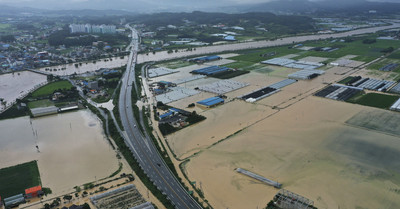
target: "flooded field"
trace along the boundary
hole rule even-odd
[[[20,71],[22,72],[2,74],[0,76],[0,98],[3,98],[7,102],[7,106],[13,102],[15,102],[17,98],[20,98],[26,95],[33,89],[38,86],[47,82],[47,76],[39,74],[28,71]],[[4,109],[4,105],[0,104],[0,113]]]
[[[400,195],[396,192],[400,187],[400,164],[394,159],[398,159],[400,155],[400,138],[396,136],[346,125],[345,122],[361,111],[372,111],[372,108],[324,99],[311,96],[283,110],[226,140],[192,157],[186,165],[186,171],[191,181],[201,182],[202,188],[206,198],[214,208],[263,208],[271,200],[278,190],[235,172],[234,169],[240,167],[282,183],[284,188],[313,200],[317,208],[400,208]]]
[[[51,73],[55,75],[59,75],[61,76],[66,75],[70,75],[75,73],[80,74],[88,72],[92,72],[97,70],[101,68],[115,68],[123,66],[127,64],[128,60],[128,56],[124,56],[123,60],[119,57],[116,57],[111,59],[111,62],[109,58],[106,59],[96,60],[95,64],[93,61],[82,61],[80,65],[78,62],[78,66],[75,66],[75,64],[58,65],[58,66],[47,67],[39,68],[38,70]],[[50,71],[51,70],[46,71],[46,68],[51,69],[53,69]],[[109,61],[104,61],[107,60]]]
[[[25,117],[0,121],[0,168],[6,167],[37,159],[43,186],[51,188],[54,195],[58,195],[63,194],[69,191],[75,186],[101,179],[107,177],[112,173],[118,169],[118,160],[115,153],[104,136],[101,123],[94,114],[87,110],[81,110],[79,111],[32,119]],[[35,148],[37,144],[39,151]]]

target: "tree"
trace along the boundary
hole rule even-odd
[[[51,208],[49,204],[47,202],[44,206],[45,209],[50,209]]]
[[[91,209],[88,203],[86,203],[82,205],[83,207],[83,209]]]
[[[62,198],[65,200],[66,200],[70,201],[72,198],[72,196],[70,195],[66,195]]]

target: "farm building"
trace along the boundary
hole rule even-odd
[[[320,70],[301,70],[294,73],[288,75],[288,78],[292,79],[307,80],[312,79],[316,77],[325,73],[324,71]]]
[[[212,56],[208,56],[196,58],[190,59],[189,61],[197,63],[202,63],[207,62],[214,61],[222,59],[220,56],[214,55],[210,55]]]
[[[223,104],[224,103],[224,99],[223,99],[219,97],[213,97],[209,98],[198,102],[196,103],[202,107],[204,107],[209,108],[214,107],[220,104]]]
[[[279,82],[273,84],[269,86],[261,88],[246,94],[239,97],[247,102],[255,102],[259,100],[267,97],[271,95],[280,91],[280,89],[284,87],[292,84],[298,81],[296,80],[290,79],[286,79]]]
[[[79,109],[78,105],[73,105],[71,106],[63,107],[59,109],[59,112],[63,112],[72,110],[76,110]]]
[[[29,188],[25,190],[25,194],[27,198],[37,197],[38,196],[44,194],[42,190],[42,187],[41,186],[37,186],[35,187]]]
[[[58,112],[58,108],[54,106],[50,106],[50,107],[39,108],[35,108],[31,109],[31,110],[33,117],[37,117],[49,115],[53,114],[57,114]]]
[[[148,77],[151,78],[157,77],[170,74],[178,72],[178,71],[172,69],[161,67],[160,68],[156,68],[148,69]]]
[[[20,194],[10,197],[4,199],[4,204],[6,208],[10,208],[18,206],[20,204],[25,203],[25,199],[23,194]]]
[[[260,89],[259,89],[245,95],[241,96],[241,98],[247,102],[255,102],[259,100],[269,96],[281,90],[269,87],[265,87]]]
[[[159,116],[159,120],[163,120],[173,117],[175,114],[175,112],[171,111],[169,111]]]
[[[400,83],[394,86],[394,87],[390,89],[390,93],[391,92],[395,93],[400,94]]]
[[[230,35],[225,37],[224,36],[224,40],[229,41],[236,41],[236,40],[235,36]]]
[[[132,208],[129,209],[154,209],[154,206],[149,202],[145,202],[147,203],[144,203],[140,205],[136,206]]]
[[[385,91],[395,84],[397,83],[393,81],[381,80],[366,78],[361,78],[352,83],[349,83],[349,85],[365,89],[372,90],[381,91]]]
[[[199,90],[216,94],[220,95],[223,94],[242,88],[249,85],[250,84],[240,82],[233,80],[221,80],[219,81],[198,87]]]
[[[320,91],[315,94],[315,96],[331,99],[341,101],[345,101],[349,99],[355,95],[356,94],[363,90],[362,88],[346,86],[338,84],[334,84],[334,85],[329,86]]]
[[[262,64],[266,64],[280,66],[291,68],[301,69],[305,69],[310,70],[318,68],[323,66],[325,64],[314,62],[300,61],[292,60],[294,59],[278,58],[275,58],[267,60],[261,62]]]
[[[386,65],[382,67],[378,70],[383,71],[387,72],[392,71],[398,67],[398,64],[394,63],[392,63],[387,65]]]
[[[95,207],[99,209],[110,209],[121,208],[122,204],[125,208],[131,208],[142,204],[146,202],[133,184],[128,184],[130,185],[125,186],[112,190],[107,191],[107,192],[90,197],[90,200]]]
[[[400,111],[400,99],[398,99],[390,108],[390,110],[399,111]]]
[[[227,67],[212,66],[208,67],[207,67],[195,70],[190,73],[204,75],[209,76],[224,72],[229,70],[231,69]]]

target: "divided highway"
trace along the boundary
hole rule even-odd
[[[132,31],[131,53],[130,54],[127,69],[122,79],[121,89],[119,97],[119,110],[122,124],[125,130],[123,136],[127,145],[130,149],[141,167],[147,175],[161,192],[167,196],[167,197],[177,209],[198,209],[202,208],[187,192],[178,181],[163,161],[151,139],[145,137],[138,128],[137,123],[133,115],[131,94],[134,87],[132,85],[135,79],[135,67],[139,43],[139,38],[136,30],[127,25]]]

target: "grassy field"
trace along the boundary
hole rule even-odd
[[[188,66],[193,65],[193,63],[185,61],[180,60],[178,61],[169,62],[161,64],[160,64],[157,66],[169,68],[171,69],[175,69],[184,67]]]
[[[38,89],[32,93],[32,97],[36,98],[39,97],[47,96],[48,95],[53,94],[54,91],[60,89],[70,89],[74,86],[67,81],[58,81],[46,85]]]
[[[0,195],[4,198],[19,194],[24,193],[26,188],[29,188],[35,186],[41,185],[39,170],[36,161],[32,161],[26,163],[6,168],[0,169]]]
[[[21,117],[29,115],[29,113],[27,109],[18,109],[16,104],[4,112],[0,114],[0,120]]]
[[[9,24],[0,24],[0,32],[7,32],[11,27],[11,25]]]
[[[355,77],[350,76],[348,77],[347,77],[338,82],[340,84],[345,84],[353,79]]]
[[[389,109],[392,104],[397,100],[400,98],[397,96],[388,95],[376,93],[369,93],[367,94],[358,94],[356,95],[352,98],[348,100],[348,102],[361,105],[374,107],[384,109]]]
[[[400,64],[400,59],[393,59],[387,58],[385,59],[384,59],[378,62],[372,64],[367,67],[368,69],[377,70],[378,70],[386,65],[394,63]],[[398,72],[400,69],[400,65],[393,70],[394,72]]]
[[[290,54],[295,54],[300,56],[295,57],[296,60],[309,56],[322,57],[328,58],[335,59],[349,55],[358,55],[353,59],[359,61],[368,62],[373,60],[383,55],[382,50],[387,48],[392,47],[396,49],[400,47],[400,41],[392,40],[376,40],[376,42],[371,44],[364,44],[362,40],[369,38],[376,38],[373,36],[367,36],[351,42],[333,42],[329,40],[315,41],[311,41],[303,43],[304,46],[317,47],[326,47],[339,48],[339,49],[331,52],[317,51],[304,51],[294,48],[288,48],[289,46],[272,47],[270,48],[255,50],[249,50],[238,52],[242,54],[235,57],[229,58],[238,61],[246,61],[256,63],[272,58],[284,56]],[[392,54],[390,58],[400,58],[400,52]],[[265,57],[261,55],[266,54],[274,52],[277,54],[275,56]]]
[[[35,108],[42,107],[46,107],[53,106],[54,104],[54,103],[47,99],[42,99],[44,100],[39,100],[30,102],[29,101],[28,106],[30,109]]]

